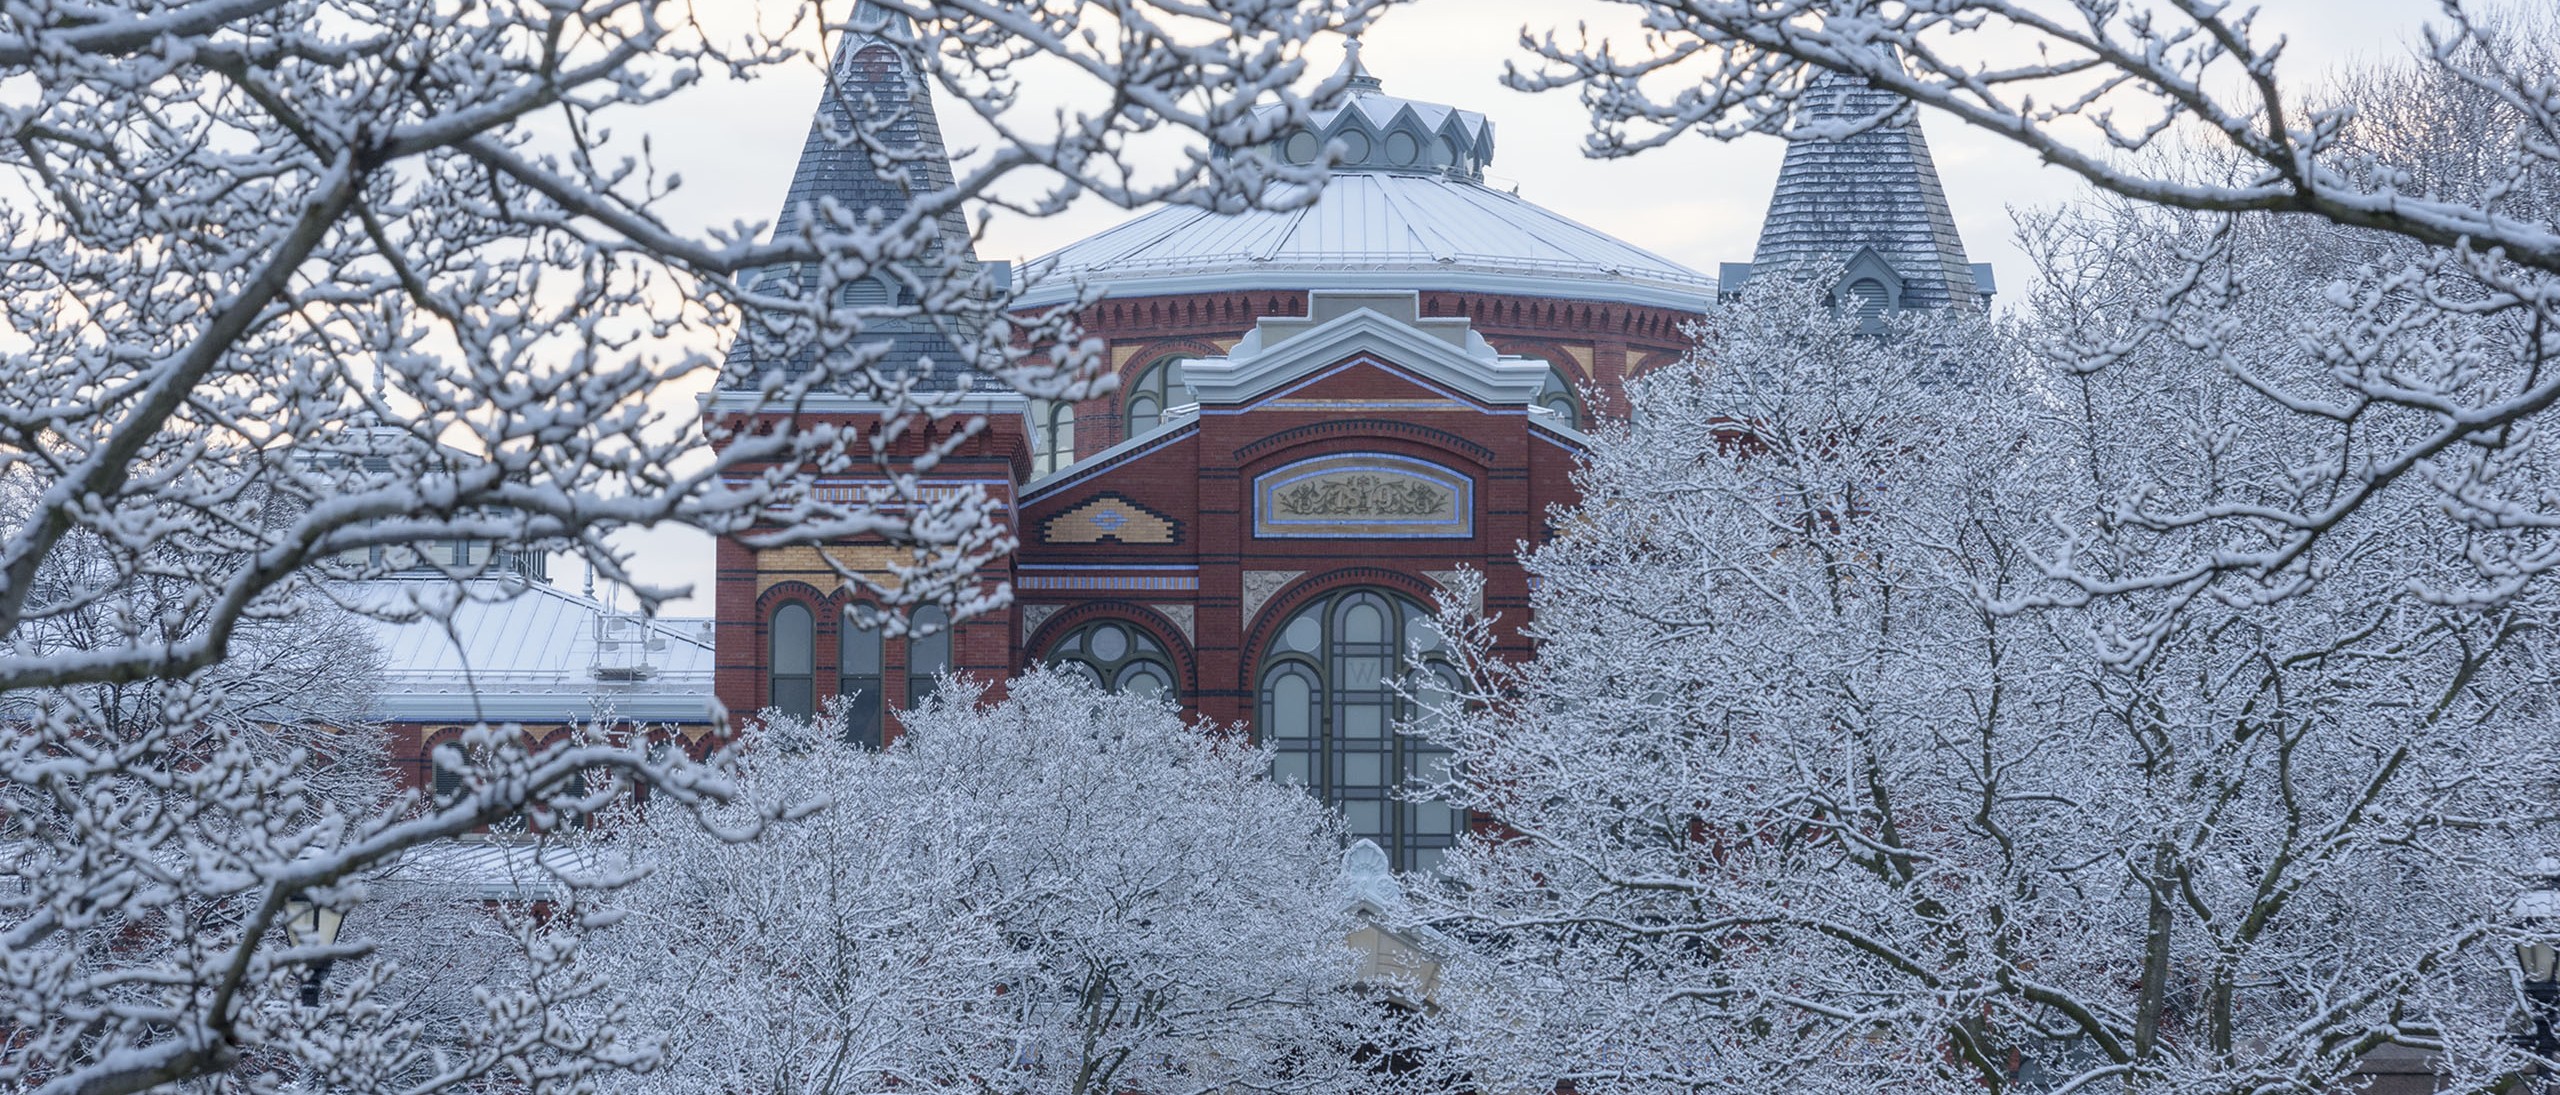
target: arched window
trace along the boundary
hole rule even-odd
[[[1580,429],[1582,424],[1579,402],[1574,386],[1560,367],[1551,366],[1545,385],[1536,398],[1536,406],[1554,416],[1557,423],[1571,429]]]
[[[770,667],[769,705],[790,716],[809,718],[815,715],[814,644],[813,616],[805,604],[791,603],[778,607],[772,615],[768,632]]]
[[[1394,683],[1405,670],[1409,642],[1420,642],[1426,650],[1417,692],[1446,694],[1454,687],[1447,670],[1428,656],[1441,642],[1421,604],[1386,591],[1351,590],[1327,596],[1301,609],[1282,626],[1262,658],[1257,725],[1261,742],[1275,751],[1275,777],[1306,787],[1341,810],[1353,837],[1375,840],[1400,870],[1428,870],[1436,867],[1464,829],[1464,812],[1441,802],[1403,802],[1404,792],[1413,782],[1436,780],[1444,773],[1448,752],[1395,730],[1395,724],[1426,713],[1397,697]]]
[[[845,719],[842,731],[845,741],[873,749],[881,747],[885,689],[883,643],[876,610],[868,605],[849,606],[841,627],[839,692]]]
[[[1072,464],[1075,458],[1075,410],[1072,401],[1035,400],[1032,406],[1034,420],[1033,471],[1034,476],[1044,475]]]
[[[949,612],[941,607],[928,605],[915,609],[909,619],[907,697],[910,706],[921,704],[933,694],[937,685],[936,676],[950,670],[953,650]]]
[[[1174,691],[1176,677],[1170,657],[1164,647],[1145,631],[1125,623],[1105,621],[1078,628],[1050,647],[1044,661],[1077,672],[1098,687],[1112,691],[1148,696],[1164,696]]]
[[[1123,402],[1127,428],[1125,436],[1134,437],[1158,427],[1171,408],[1192,402],[1189,390],[1183,379],[1183,364],[1188,357],[1170,357],[1155,363],[1140,373],[1135,382],[1123,390]]]
[[[1874,278],[1862,278],[1847,286],[1842,295],[1844,306],[1851,311],[1858,320],[1862,330],[1875,330],[1881,326],[1883,316],[1890,303],[1887,289],[1882,282]]]

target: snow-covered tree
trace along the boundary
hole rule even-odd
[[[2198,528],[2206,551],[2158,558],[2146,571],[2062,572],[2084,597],[2171,590],[2163,611],[2285,580],[2323,539],[2376,497],[2399,490],[2430,492],[2484,529],[2546,531],[2560,516],[2543,496],[2462,488],[2437,469],[2493,455],[2560,400],[2560,375],[2547,367],[2560,314],[2560,210],[2560,89],[2552,62],[2550,17],[2469,0],[2448,2],[2404,73],[2344,90],[2287,62],[2282,35],[2249,6],[2188,0],[2141,3],[2003,0],[1608,0],[1636,10],[1648,33],[1606,42],[1552,34],[1532,44],[1537,64],[1511,78],[1524,89],[1577,88],[1595,120],[1594,155],[1632,155],[1695,134],[1721,139],[1789,130],[1817,74],[1847,73],[1899,94],[1926,111],[1997,135],[2141,209],[2189,211],[2221,228],[2280,213],[2360,231],[2377,244],[2370,264],[2338,263],[2321,290],[2337,323],[2325,338],[2271,361],[2224,353],[2222,364],[2247,381],[2261,412],[2341,439],[2388,420],[2388,433],[2312,456],[2315,462],[2349,453],[2323,490],[2255,505],[2154,509],[2147,518]],[[2220,283],[2171,270],[2148,301],[2121,298],[2106,338],[2076,346],[2074,369],[2104,370],[2153,346],[2194,336],[2173,306]],[[2396,346],[2445,314],[2499,319],[2510,335],[2452,370],[2406,369]],[[1882,123],[1909,107],[1897,105],[1874,118],[1812,126],[1801,137],[1837,137]],[[2546,569],[2549,551],[2516,554],[2525,575]]]
[[[1356,991],[1337,822],[1312,798],[1267,779],[1268,755],[1180,718],[1154,699],[1102,693],[1065,674],[1047,669],[1014,680],[1001,702],[956,681],[913,715],[895,748],[875,753],[779,716],[751,732],[738,771],[742,810],[810,815],[747,846],[724,843],[691,824],[659,822],[610,844],[648,877],[616,898],[628,914],[604,955],[640,1026],[670,1040],[662,1066],[620,1087],[667,1091],[1059,1093],[1341,1092],[1371,1085],[1365,1056],[1387,1032],[1378,1000]]]
[[[1806,287],[1757,282],[1705,326],[1695,360],[1636,383],[1632,424],[1602,432],[1556,541],[1533,554],[1536,656],[1515,667],[1490,658],[1487,626],[1448,614],[1473,701],[1427,730],[1458,752],[1461,798],[1503,826],[1452,859],[1438,917],[1483,947],[1452,972],[1452,1026],[1469,1068],[1497,1089],[1571,1081],[1579,1091],[2083,1089],[2201,1092],[2332,1088],[2386,1043],[2435,1050],[2448,1079],[2479,1090],[2521,1064],[2506,1036],[2514,1002],[2505,918],[2532,850],[2556,842],[2545,597],[2453,602],[2432,592],[2466,582],[2464,524],[2412,491],[2367,503],[2317,546],[2299,582],[2262,597],[2201,597],[2166,615],[2136,599],[2067,596],[2102,565],[2139,572],[2202,549],[2212,531],[2149,520],[2146,505],[2196,505],[2256,488],[2301,438],[2211,351],[2156,352],[2117,370],[2048,369],[2028,333],[1964,313],[1901,317],[1879,338]],[[2281,250],[2249,276],[2280,279]]]
[[[34,492],[0,533],[0,951],[0,1085],[64,1095],[118,1095],[206,1078],[259,1090],[304,1078],[379,1090],[414,1072],[407,1022],[357,977],[307,1012],[296,1001],[312,965],[369,951],[362,931],[326,948],[283,931],[292,903],[361,904],[365,879],[416,847],[513,815],[574,815],[641,781],[676,812],[720,797],[719,778],[603,731],[534,753],[510,727],[474,733],[465,792],[448,802],[348,804],[314,792],[330,763],[322,750],[207,727],[259,706],[295,658],[248,673],[269,634],[294,639],[340,588],[414,545],[462,540],[572,553],[628,583],[612,534],[663,522],[795,542],[863,534],[924,549],[907,587],[948,597],[1004,540],[983,497],[884,507],[816,498],[805,473],[879,461],[895,483],[913,467],[840,430],[787,430],[715,439],[684,399],[720,369],[708,352],[738,329],[806,367],[751,390],[759,409],[790,412],[819,392],[885,401],[891,434],[954,409],[880,349],[883,325],[931,323],[949,332],[970,367],[1038,396],[1086,389],[1098,364],[1067,310],[1016,319],[993,274],[963,261],[951,228],[990,206],[1036,216],[1085,194],[1130,207],[1159,200],[1241,208],[1319,170],[1205,151],[1150,172],[1123,155],[1133,141],[1248,146],[1305,117],[1305,44],[1363,23],[1390,0],[910,0],[705,5],[683,0],[137,0],[16,0],[0,5],[0,400],[0,470]],[[872,35],[996,134],[947,186],[921,187],[896,217],[826,206],[772,236],[762,224],[693,231],[663,212],[678,179],[656,168],[638,131],[651,109],[704,83],[823,63],[844,34]],[[610,1037],[610,1010],[570,1013],[592,990],[537,971],[486,996],[492,1020],[514,1024],[494,1055],[420,1073],[421,1091],[503,1074],[530,1088],[573,1087],[647,1055]],[[869,102],[834,138],[883,158],[908,109]],[[856,303],[830,290],[861,276],[901,282],[911,303]],[[121,687],[153,698],[105,718],[98,699]],[[781,266],[817,271],[818,295],[767,273]],[[1027,107],[1023,80],[1056,82]]]

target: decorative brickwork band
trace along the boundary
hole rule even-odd
[[[1188,574],[1177,576],[1151,575],[1120,575],[1024,576],[1017,579],[1016,586],[1024,590],[1061,591],[1129,591],[1194,592],[1199,588],[1198,576]]]
[[[1043,528],[1043,542],[1057,544],[1086,544],[1110,541],[1133,545],[1171,545],[1179,542],[1179,523],[1115,493],[1106,493],[1085,502],[1049,520]]]

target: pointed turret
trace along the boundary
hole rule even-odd
[[[1839,292],[1869,310],[1975,305],[1987,301],[1992,289],[1989,267],[1969,263],[1915,110],[1908,101],[1857,76],[1826,72],[1814,79],[1799,98],[1789,146],[1752,263],[1727,265],[1722,290],[1735,293],[1749,276],[1781,270],[1842,271]]]
[[[858,221],[894,219],[910,209],[913,196],[948,189],[955,179],[927,84],[899,43],[913,32],[904,17],[885,12],[867,1],[858,5],[840,42],[775,227],[777,237],[800,231],[830,205]],[[955,383],[966,371],[953,344],[924,319],[872,320],[869,331],[896,343],[884,363],[895,369],[915,368],[921,359],[930,359],[933,372],[951,372]],[[963,214],[955,209],[942,216],[939,247],[955,249],[966,271],[977,265]],[[846,302],[887,304],[908,296],[894,278],[882,278],[845,289]],[[730,350],[731,383],[752,383],[750,339],[741,337]],[[766,276],[797,280],[804,291],[815,291],[819,273],[812,267],[773,270]],[[934,263],[950,252],[936,251]]]
[[[831,199],[856,215],[875,208],[887,217],[907,210],[911,194],[949,188],[954,177],[927,85],[896,41],[912,34],[906,21],[867,2],[858,5],[839,46],[778,221],[778,232],[794,231],[813,215],[819,201]],[[853,135],[857,126],[893,152],[893,156],[879,156]],[[952,239],[966,243],[965,225],[955,211],[944,226]]]

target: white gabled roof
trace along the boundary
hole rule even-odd
[[[1442,175],[1377,171],[1336,173],[1316,201],[1294,210],[1222,214],[1187,206],[1162,207],[1036,261],[1048,287],[1025,296],[1025,306],[1065,301],[1073,279],[1082,278],[1119,296],[1258,288],[1423,288],[1604,300],[1704,311],[1715,290],[1713,278],[1505,192]]]
[[[485,721],[557,724],[608,716],[651,722],[708,722],[714,709],[712,621],[666,618],[651,620],[551,586],[509,578],[476,580],[462,585],[430,580],[372,582],[351,599],[375,619],[376,638],[386,663],[380,717],[401,722]]]
[[[1542,360],[1502,355],[1481,337],[1464,317],[1420,317],[1418,292],[1370,293],[1319,290],[1310,293],[1309,316],[1264,318],[1225,357],[1195,359],[1185,364],[1185,381],[1205,407],[1236,405],[1263,398],[1353,354],[1369,351],[1425,380],[1491,405],[1525,406],[1533,402],[1547,381],[1552,366]]]

